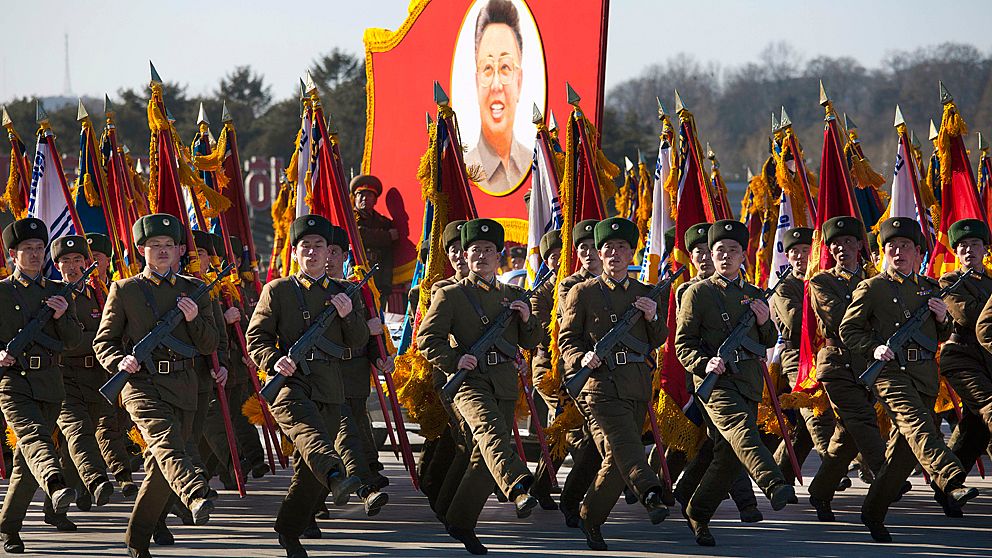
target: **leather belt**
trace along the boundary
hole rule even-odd
[[[630,351],[617,351],[607,354],[605,359],[610,369],[631,363],[643,363],[646,359],[644,355],[639,353],[635,353]]]
[[[340,357],[332,355],[318,349],[315,349],[307,355],[305,360],[312,362],[316,361],[321,362],[331,362],[336,360],[347,361],[357,356],[352,349],[345,347]]]
[[[25,355],[24,359],[28,362],[28,366],[22,370],[34,370],[39,370],[51,367],[57,364],[57,360],[52,354],[44,354],[42,355]],[[16,362],[14,366],[21,368]]]
[[[503,363],[510,362],[512,359],[508,357],[499,351],[494,350],[487,352],[484,356],[485,364],[488,366],[495,366]]]
[[[935,358],[935,354],[929,351],[919,348],[908,348],[903,351],[903,355],[905,358],[905,362],[910,363],[932,360]]]
[[[152,372],[165,375],[186,370],[192,370],[194,366],[194,359],[181,359],[179,360],[162,360],[152,361],[155,367]]]
[[[98,365],[95,355],[87,355],[83,356],[60,356],[60,365],[78,368],[89,369],[97,367]]]

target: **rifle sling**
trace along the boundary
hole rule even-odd
[[[626,350],[617,351],[615,346],[606,355],[605,361],[609,369],[612,370],[618,365],[628,363],[645,362],[647,354],[651,351],[649,344],[633,336],[629,330],[630,326],[628,325],[626,330],[623,334],[616,342],[623,346]],[[611,322],[615,324],[613,327],[618,327],[620,320],[613,311],[612,302],[602,281],[598,281],[598,285],[607,310],[611,312],[610,317]],[[621,360],[616,358],[621,352],[626,354]],[[627,362],[619,362],[624,359]]]
[[[482,324],[490,327],[494,320],[490,320],[482,308],[481,304],[476,296],[471,287],[462,286],[460,289],[468,301],[480,318]],[[514,358],[517,352],[517,348],[511,343],[507,341],[501,336],[494,340],[492,348],[502,354],[506,359],[510,359]],[[488,359],[487,362],[492,362],[495,364],[503,361],[497,357]]]
[[[161,344],[171,351],[179,355],[188,359],[199,355],[199,351],[193,346],[179,340],[170,333],[162,339]],[[161,320],[162,315],[158,308],[153,295],[145,277],[139,276],[136,282],[140,289],[157,322]]]
[[[39,328],[31,343],[39,346],[51,353],[62,353],[65,349],[62,342],[51,337],[44,333]],[[33,318],[19,290],[17,283],[11,279],[12,291],[12,296],[16,305],[20,308],[24,326],[31,322]],[[25,348],[25,356],[28,352],[26,346]]]
[[[314,341],[314,348],[308,356],[310,360],[327,360],[327,356],[342,360],[349,360],[353,357],[351,349],[340,345],[320,334]],[[291,278],[301,315],[305,323],[305,328],[300,337],[310,329],[313,321],[313,317],[311,313],[307,308],[302,288],[296,275],[292,275]],[[340,288],[334,281],[330,281],[330,285],[340,292]],[[304,371],[305,375],[310,375],[309,366],[304,364]]]
[[[910,337],[910,341],[919,345],[919,347],[931,353],[936,353],[938,349],[938,343],[933,339],[923,334],[918,327]],[[899,306],[905,318],[904,324],[912,319],[913,313],[908,310],[899,294],[897,283],[893,281],[888,281],[893,291],[893,299]],[[903,346],[901,351],[893,351],[899,356],[900,364],[905,365],[902,361],[902,355],[907,347]],[[919,325],[922,326],[922,320]]]

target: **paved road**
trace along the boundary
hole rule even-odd
[[[641,508],[620,502],[603,531],[611,548],[608,554],[589,552],[579,532],[565,527],[559,512],[536,510],[528,520],[517,520],[510,506],[490,498],[477,531],[494,555],[556,556],[611,555],[637,557],[680,556],[781,557],[804,556],[897,556],[984,557],[992,555],[992,480],[973,478],[970,484],[981,488],[982,495],[967,506],[967,517],[956,520],[944,518],[920,477],[913,477],[914,489],[891,510],[889,524],[896,543],[885,545],[872,544],[865,529],[858,522],[858,509],[867,487],[859,481],[835,501],[838,523],[820,525],[808,505],[803,487],[798,489],[802,504],[774,513],[759,494],[759,501],[766,520],[753,526],[740,524],[733,504],[725,501],[712,525],[719,547],[706,549],[696,546],[677,510],[660,526],[651,526]],[[382,455],[392,481],[390,503],[374,521],[367,518],[357,500],[335,511],[336,519],[321,522],[325,539],[306,541],[311,556],[467,556],[460,545],[448,537],[434,519],[425,499],[414,491],[400,464],[386,451]],[[276,475],[249,482],[249,496],[241,501],[235,493],[222,491],[217,510],[206,527],[182,527],[174,517],[169,520],[178,543],[174,547],[152,547],[154,556],[283,557],[270,526],[289,480],[289,471],[279,471]],[[117,495],[108,506],[86,514],[70,509],[81,530],[75,533],[59,533],[42,522],[40,498],[32,507],[22,534],[30,554],[68,556],[123,556],[122,535],[131,505]],[[813,456],[803,469],[808,479],[814,472],[818,461]]]

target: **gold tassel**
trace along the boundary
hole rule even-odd
[[[660,436],[666,447],[685,452],[691,458],[697,450],[705,430],[687,418],[682,409],[664,390],[659,390],[655,406]]]
[[[82,176],[82,182],[83,190],[87,204],[91,207],[97,207],[101,206],[101,201],[90,174],[88,172]],[[76,195],[78,196],[78,191]]]
[[[213,149],[209,155],[193,155],[192,159],[192,163],[195,168],[200,171],[215,172],[221,172],[223,169],[223,163],[226,150],[227,136],[228,127],[225,125],[221,132]]]
[[[134,426],[129,430],[128,435],[129,439],[137,445],[138,445],[142,453],[147,449],[147,443],[144,439],[140,432],[137,428],[137,426]]]
[[[944,105],[942,118],[935,146],[939,154],[941,183],[945,185],[950,183],[952,175],[951,160],[951,139],[968,133],[967,126],[958,112],[955,103],[951,102]]]
[[[550,453],[553,459],[563,459],[567,453],[568,449],[567,434],[572,430],[582,425],[585,420],[571,399],[566,399],[563,409],[545,429],[545,434]]]
[[[280,451],[284,457],[291,457],[295,451],[295,447],[292,442],[285,434],[280,431],[279,433],[280,439]]]
[[[243,404],[241,407],[241,412],[253,426],[262,426],[264,422],[262,410],[260,403],[258,400],[257,396],[250,396]]]
[[[8,424],[6,428],[6,443],[12,450],[16,448],[18,438],[12,427]]]

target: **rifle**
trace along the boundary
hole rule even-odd
[[[593,351],[599,359],[603,359],[612,352],[615,347],[629,332],[644,313],[632,305],[625,312],[611,329],[600,339],[595,343]],[[584,366],[564,383],[565,391],[574,399],[578,397],[594,370],[588,366]],[[645,298],[654,299],[658,297],[663,290],[669,287],[674,280],[686,271],[685,265],[681,265],[671,275],[659,282],[646,294]]]
[[[176,305],[158,320],[156,324],[133,348],[131,354],[150,371],[155,369],[151,360],[151,354],[159,346],[163,344],[169,345],[176,342],[171,334],[184,318],[182,311]],[[123,370],[119,370],[98,390],[111,405],[115,405],[122,390],[130,378],[131,374]],[[204,283],[195,291],[187,297],[195,302],[211,291],[217,283],[233,269],[233,264],[227,264],[210,283]],[[175,351],[181,354],[183,351]]]
[[[737,355],[740,349],[759,356],[764,356],[766,349],[747,335],[757,319],[752,311],[744,311],[737,323],[717,350],[716,356],[720,357],[725,364],[727,373],[737,373]],[[714,372],[708,372],[696,390],[696,396],[703,402],[707,402],[720,376],[721,375]],[[766,302],[775,292],[781,281],[774,286],[762,291],[759,298]],[[792,272],[793,266],[790,264],[778,275],[780,279],[786,276]],[[774,391],[770,385],[769,392]]]
[[[903,347],[911,341],[917,341],[921,346],[934,345],[932,340],[918,337],[920,328],[930,314],[928,301],[924,303],[910,316],[908,320],[893,333],[885,343],[895,354],[900,365],[906,365]],[[870,389],[888,361],[873,360],[866,369],[859,377],[860,382]],[[953,283],[933,294],[930,298],[942,298],[955,290],[965,279],[973,273],[973,269],[968,269]]]
[[[304,375],[310,376],[311,372],[306,357],[311,354],[315,348],[319,349],[329,341],[323,336],[332,321],[338,314],[337,309],[334,305],[330,305],[320,313],[310,326],[290,348],[286,355],[300,367]],[[273,372],[271,379],[261,388],[260,393],[269,404],[273,403],[281,388],[285,384],[287,376],[279,373]],[[353,283],[343,293],[351,299],[371,278],[378,267],[376,263],[359,282]],[[333,351],[323,351],[329,353]]]
[[[9,355],[14,356],[22,369],[29,370],[29,364],[25,356],[26,349],[40,337],[49,337],[42,332],[43,328],[54,315],[54,309],[44,303],[35,316],[7,343],[6,350]],[[60,296],[67,299],[72,292],[82,287],[98,266],[95,262],[82,272],[81,277],[73,282],[66,282],[55,296]],[[58,344],[55,340],[48,338],[50,344]],[[6,369],[0,368],[0,377]]]
[[[491,351],[497,340],[501,339],[515,312],[508,305],[495,319],[487,330],[474,342],[466,354],[474,356],[480,364],[484,361],[484,356]],[[460,368],[450,377],[441,390],[441,394],[447,401],[451,402],[470,371],[470,370]],[[539,277],[532,286],[530,290],[526,291],[513,301],[528,301],[536,290],[542,286],[553,273],[548,272]]]

